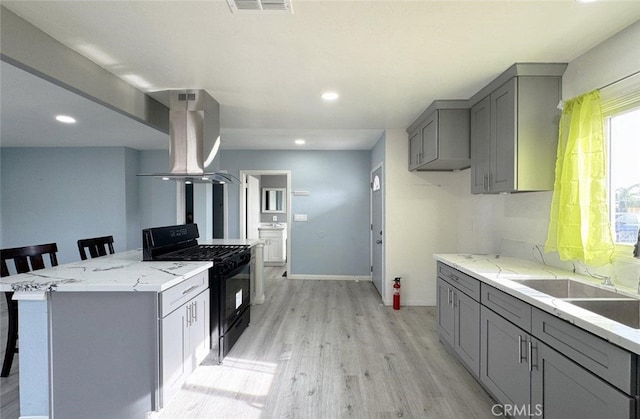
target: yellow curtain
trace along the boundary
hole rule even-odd
[[[607,196],[604,133],[599,91],[593,91],[565,102],[560,122],[559,135],[554,187],[547,240],[545,244],[545,252],[558,251],[561,260],[579,260],[593,266],[603,265],[612,262],[614,247],[609,218]]]

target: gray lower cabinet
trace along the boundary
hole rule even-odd
[[[208,276],[206,272],[173,287],[160,294],[160,310],[161,316],[159,320],[160,330],[160,407],[164,407],[178,391],[191,373],[204,359],[210,351],[210,294],[208,286]]]
[[[482,305],[481,310],[481,345],[480,380],[498,402],[507,407],[514,409],[523,414],[511,414],[512,418],[527,417],[530,404],[530,396],[531,390],[529,364],[529,346],[531,342],[530,335]]]
[[[455,324],[454,347],[455,351],[463,362],[474,375],[478,376],[479,372],[480,352],[479,340],[480,338],[479,321],[480,317],[480,304],[462,292],[456,290],[454,299],[455,319]]]
[[[487,308],[482,306],[481,359],[480,380],[503,407],[506,413],[515,418],[538,416],[547,419],[586,418],[622,418],[627,419],[635,417],[635,400],[540,341]]]
[[[445,341],[455,352],[459,358],[474,375],[478,376],[479,368],[479,324],[480,304],[476,301],[454,286],[441,278],[438,278],[438,329],[441,340]]]
[[[543,417],[549,419],[579,418],[584,419],[619,418],[638,418],[640,371],[638,356],[578,327],[539,309],[505,292],[488,285],[443,263],[438,262],[438,330],[442,341],[453,348],[458,359],[472,371],[475,364],[479,381],[502,407],[501,413],[513,418]]]
[[[546,419],[587,418],[622,418],[627,419],[635,417],[635,400],[589,372],[545,344],[536,340],[534,344],[534,355],[535,363],[532,368],[531,383],[531,400],[532,412],[539,412]]]
[[[440,278],[438,278],[437,283],[437,325],[440,339],[446,341],[452,348],[454,344],[455,322],[455,313],[452,301],[452,286],[448,283]]]
[[[162,397],[164,406],[174,396],[191,373],[204,359],[209,352],[209,290],[207,289],[164,318],[161,323],[162,359]]]

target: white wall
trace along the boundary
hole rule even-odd
[[[469,190],[468,176],[463,172],[411,172],[407,171],[408,147],[407,133],[403,130],[386,130],[385,145],[385,224],[386,228],[385,249],[385,280],[390,281],[395,277],[402,277],[401,300],[403,305],[435,305],[436,266],[432,254],[437,253],[455,253],[457,249],[457,230],[459,223],[459,206],[462,184]],[[387,286],[383,299],[386,304],[390,304],[393,287]]]

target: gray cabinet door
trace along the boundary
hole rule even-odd
[[[490,110],[490,97],[487,97],[471,108],[470,115],[470,129],[471,161],[471,193],[482,193],[488,191],[488,180],[490,164],[491,117]]]
[[[481,317],[480,380],[485,386],[501,404],[528,408],[530,401],[530,378],[528,362],[528,344],[530,338],[528,334],[482,305],[481,310]],[[517,411],[523,415],[513,415],[513,417],[527,417],[526,412]]]
[[[191,372],[193,370],[189,344],[189,331],[187,327],[187,310],[186,305],[179,308],[161,320],[161,378],[162,388],[161,390],[162,406],[166,406],[169,400],[175,395]]]
[[[418,129],[410,135],[409,140],[409,170],[413,170],[422,164],[421,160],[422,156],[422,133],[420,129]]]
[[[491,130],[492,134],[491,143],[491,165],[489,185],[490,192],[505,192],[517,190],[515,168],[517,158],[516,147],[516,126],[517,106],[516,102],[517,92],[517,78],[513,78],[491,94]]]
[[[615,418],[626,419],[635,417],[635,403],[634,399],[624,394],[538,340],[534,341],[537,353],[531,375],[532,385],[532,412],[547,419],[579,418],[584,419]]]
[[[425,164],[437,160],[439,156],[439,149],[438,144],[439,140],[438,131],[438,117],[439,111],[435,111],[425,122],[421,129],[422,131],[422,153],[421,164]]]
[[[446,282],[439,278],[437,279],[437,320],[438,330],[440,337],[453,347],[454,345],[455,317],[455,313],[453,305],[453,287]]]
[[[479,375],[480,361],[480,304],[459,290],[455,290],[454,309],[455,307],[455,322],[454,349],[462,361],[467,365],[468,369],[477,376]]]
[[[194,298],[191,310],[192,320],[189,326],[189,339],[190,353],[193,359],[192,367],[195,369],[206,357],[210,351],[210,307],[209,303],[210,299],[210,295],[209,288]]]

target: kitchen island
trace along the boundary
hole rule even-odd
[[[144,418],[159,410],[209,352],[209,295],[208,271],[213,262],[143,262],[140,249],[72,263],[28,273],[10,276],[0,279],[0,291],[13,291],[19,306],[20,417],[109,418]],[[259,241],[243,242],[254,247],[260,268],[262,250]],[[218,241],[214,244],[230,244]]]

